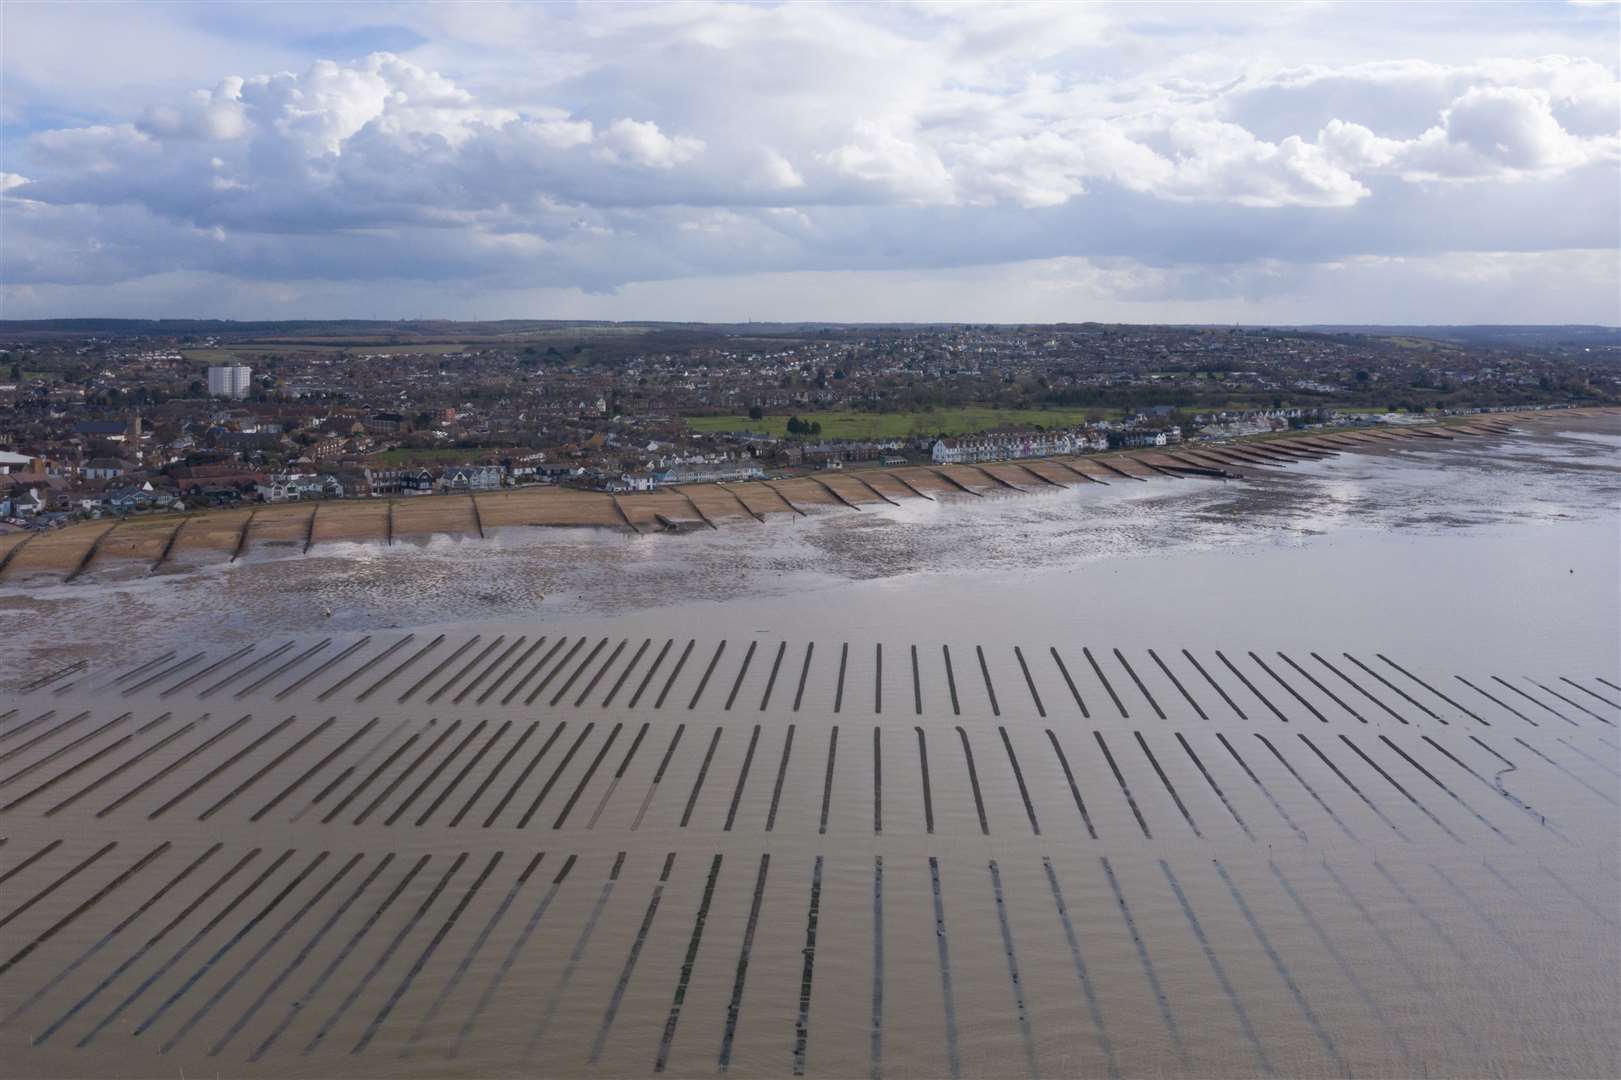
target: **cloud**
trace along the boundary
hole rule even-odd
[[[135,281],[178,272],[275,280],[491,282],[608,295],[634,282],[719,279],[741,273],[927,272],[1055,259],[1131,259],[1141,266],[1227,267],[1237,265],[1345,267],[1361,257],[1439,258],[1475,250],[1605,250],[1621,242],[1621,89],[1612,58],[1583,44],[1615,14],[1505,9],[1503,31],[1433,11],[1382,13],[1383,42],[1361,17],[1333,8],[1169,10],[1055,5],[777,6],[680,4],[579,7],[390,8],[380,35],[377,9],[233,8],[205,20],[201,8],[158,7],[139,25],[112,8],[106,33],[177,42],[202,60],[198,87],[177,88],[130,60],[130,90],[107,87],[119,53],[91,27],[84,50],[111,65],[94,73],[95,114],[37,125],[34,108],[86,99],[58,56],[72,34],[39,8],[8,32],[0,90],[28,105],[5,130],[0,281],[44,287]],[[378,42],[402,48],[353,57],[308,52]]]

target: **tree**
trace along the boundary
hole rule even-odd
[[[750,419],[756,421],[761,420],[764,414],[762,407],[756,404],[750,407],[748,413]]]
[[[10,378],[14,381],[20,382],[22,378],[21,364],[13,363],[10,372]]]

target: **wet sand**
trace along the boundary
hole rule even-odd
[[[1621,819],[1616,435],[1575,427],[1457,454],[1449,443],[1308,462],[1240,483],[1168,478],[1063,489],[1005,475],[1028,489],[944,507],[915,498],[759,523],[733,503],[734,527],[661,537],[558,531],[394,547],[337,543],[296,562],[252,556],[234,566],[10,591],[8,619],[38,640],[5,644],[29,671],[0,702],[0,1046],[19,1075],[712,1075],[719,1069],[753,1075],[1614,1075],[1621,1063],[1616,831]]]

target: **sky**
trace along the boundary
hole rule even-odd
[[[1608,3],[970,4],[36,3],[8,0],[0,10],[0,317],[495,318],[823,321],[1337,323],[1621,323],[1621,7]]]

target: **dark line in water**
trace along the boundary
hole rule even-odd
[[[1136,923],[1121,889],[1113,868],[1107,857],[1100,857],[1101,864],[1143,968],[1147,981],[1159,1007],[1161,1015],[1179,1058],[1185,1066],[1189,1064],[1189,1057],[1182,1036],[1171,1011],[1169,1000],[1162,987],[1155,971],[1145,942],[1138,930]]]
[[[1404,724],[1409,724],[1408,720],[1397,713],[1381,700],[1362,687],[1326,659],[1316,652],[1310,652],[1311,656],[1362,695],[1395,719]]]
[[[1205,720],[1209,719],[1201,707],[1184,686],[1152,648],[1147,649],[1149,655],[1193,709],[1200,719]]]
[[[1428,983],[1409,957],[1409,951],[1401,949],[1391,938],[1380,923],[1376,921],[1339,875],[1327,861],[1323,860],[1321,864],[1323,869],[1334,882],[1341,894],[1358,913],[1411,981],[1430,997],[1435,1006],[1433,1014],[1444,1018],[1449,1027],[1467,1044],[1479,1036],[1472,1035],[1455,1019],[1446,1013],[1443,1007],[1444,997]]]
[[[1598,676],[1593,677],[1600,683],[1612,689],[1621,691],[1621,685],[1617,685],[1617,684]]]
[[[1613,777],[1621,778],[1621,772],[1611,765],[1593,757],[1586,753],[1569,741],[1560,737],[1555,737],[1555,741],[1559,743],[1584,760],[1608,773]]]
[[[0,755],[0,763],[9,760],[50,739],[92,715],[91,711],[86,710],[66,719],[61,723],[46,731]],[[120,720],[132,714],[125,712],[116,719]],[[42,714],[47,717],[54,716],[55,710]]]
[[[727,639],[721,639],[716,650],[703,673],[688,705],[689,710],[695,709],[698,702],[701,697],[716,666],[727,645]]]
[[[989,835],[988,822],[970,744],[966,732],[963,727],[957,725],[956,730],[959,735],[964,752],[977,813],[981,824],[982,834]]]
[[[395,935],[338,1008],[320,1027],[300,1052],[307,1057],[351,1007],[435,902],[451,880],[468,858],[467,852],[457,856],[426,897]]]
[[[569,641],[568,635],[560,635],[552,645],[503,696],[500,703],[507,706],[534,679]],[[546,640],[544,635],[535,643],[537,647]],[[482,695],[479,702],[483,703]]]
[[[253,682],[235,692],[232,699],[239,700],[263,686],[329,646],[331,639],[327,638],[270,671]]]
[[[530,724],[519,736],[511,747],[504,753],[495,766],[479,783],[470,797],[450,820],[447,827],[454,827],[458,825],[524,745],[538,731],[539,721]],[[553,731],[552,739],[556,737],[557,732]]]
[[[1580,894],[1552,870],[1545,865],[1539,863],[1539,868],[1560,886],[1591,914],[1607,925],[1613,927],[1617,925],[1616,920],[1607,915]]]
[[[557,983],[550,995],[528,1043],[525,1054],[532,1056],[560,1006],[580,962],[583,958],[590,939],[617,882],[627,853],[620,850],[577,938]]]
[[[448,656],[443,658],[424,675],[414,683],[397,699],[397,703],[404,703],[412,697],[428,683],[438,676],[449,665],[455,662],[459,657],[472,648],[482,639],[482,635],[476,634],[455,648]]]
[[[117,842],[112,840],[62,874],[0,919],[0,928],[12,921],[96,862],[117,846]]]
[[[1357,839],[1348,827],[1307,781],[1266,737],[1256,732],[1256,736],[1302,786],[1348,837],[1353,840]]]
[[[0,790],[7,790],[19,779],[71,752],[133,716],[133,712],[125,712],[63,746],[49,752],[40,758],[19,768],[9,775],[0,780]],[[79,715],[89,716],[88,712]],[[18,750],[27,749],[19,746]]]
[[[1211,945],[1208,936],[1193,911],[1185,893],[1165,859],[1160,858],[1159,865],[1178,902],[1209,965],[1235,1014],[1240,1026],[1256,1057],[1262,1073],[1272,1077],[1277,1074],[1255,1029],[1248,1013]]]
[[[377,655],[367,660],[351,672],[317,695],[317,701],[324,701],[377,664],[381,662],[412,641],[415,637],[414,633],[407,633]]]
[[[463,766],[447,785],[439,793],[413,824],[420,828],[441,806],[511,727],[512,721],[508,720],[503,722],[490,737]]]
[[[1463,889],[1437,865],[1431,863],[1430,868],[1478,919],[1490,929],[1503,945],[1507,948],[1525,965],[1533,968],[1537,965],[1503,928],[1501,924],[1479,905],[1475,901],[1468,891]]]
[[[681,828],[687,827],[704,783],[722,732],[721,726],[717,725],[712,736],[685,807],[680,823]]]
[[[1588,783],[1550,758],[1516,736],[1513,740],[1563,774],[1612,805],[1618,805],[1617,800],[1613,797]]]
[[[975,645],[976,653],[986,688],[993,715],[998,717],[1001,715],[996,695],[982,647]]]
[[[1336,764],[1302,733],[1298,736],[1313,752],[1338,777],[1386,824],[1403,840],[1410,842],[1409,838],[1342,772]]]
[[[198,815],[197,821],[206,820],[245,792],[265,776],[279,767],[336,723],[336,716],[327,719],[309,731]]]
[[[109,681],[108,686],[113,686],[128,679],[136,676],[158,665],[165,663],[173,658],[176,654],[175,650],[170,650],[156,657],[118,675]]]
[[[760,856],[759,869],[745,926],[745,931],[740,950],[718,1061],[718,1069],[723,1072],[729,1068],[738,1019],[740,1014],[749,962],[764,896],[770,856],[768,852]]]
[[[1140,731],[1134,731],[1133,734],[1157,775],[1196,836],[1202,838],[1202,834],[1187,808],[1176,791],[1143,737]]]
[[[1068,908],[1050,858],[1043,855],[1042,863],[1053,895],[1057,911],[1076,970],[1077,977],[1087,1002],[1088,1011],[1099,1041],[1099,1046],[1105,1057],[1109,1077],[1116,1078],[1121,1076],[1113,1048],[1105,1029],[1099,1000],[1085,964],[1078,939],[1071,921]]]
[[[171,843],[165,840],[119,874],[89,897],[64,915],[0,965],[0,976],[33,953],[40,945],[49,940],[79,918],[169,850]],[[80,867],[88,865],[116,844],[108,845]],[[39,895],[41,896],[55,888],[54,884]],[[77,869],[67,876],[77,873]]]
[[[882,1046],[882,1024],[884,993],[883,984],[884,962],[883,897],[883,861],[881,855],[874,857],[873,906],[873,930],[871,1015],[869,1045],[869,1080],[881,1080]],[[818,867],[822,859],[818,855]]]
[[[1220,686],[1190,651],[1185,648],[1181,651],[1184,656],[1204,678],[1241,720],[1248,720],[1247,716],[1228,694],[1224,688]]]
[[[1335,946],[1323,927],[1313,915],[1299,894],[1275,862],[1269,860],[1268,866],[1319,942],[1334,961],[1341,974],[1352,987],[1368,1010],[1375,1016],[1389,1039],[1399,1050],[1405,1061],[1408,1075],[1421,1075],[1421,1067],[1415,1060],[1409,1047],[1397,1027],[1375,997],[1367,988],[1339,948]]]
[[[650,804],[674,752],[685,730],[685,724],[680,722],[658,766],[631,827],[631,831],[637,830]]]
[[[723,858],[722,854],[716,854],[713,858],[679,976],[672,1003],[661,1038],[654,1065],[654,1072],[662,1073],[667,1063],[691,976],[697,957],[705,925]]]
[[[206,974],[266,918],[329,857],[330,851],[321,851],[261,909],[233,935],[217,948],[210,957],[143,1021],[130,1032],[135,1036],[143,1034],[175,1004]],[[189,1027],[188,1023],[159,1052],[164,1053]]]
[[[610,705],[630,676],[651,644],[651,638],[644,638],[644,640],[635,652],[601,703],[601,707],[606,708]]]
[[[128,696],[156,683],[188,667],[202,658],[206,654],[200,651],[190,655],[176,663],[136,683],[124,688],[121,692],[121,696]],[[259,661],[252,661],[227,679],[234,678],[253,667]],[[278,655],[292,647],[290,641],[270,655]],[[237,650],[233,657],[244,655],[250,650]],[[205,696],[211,689],[204,691],[201,696]]]
[[[767,819],[765,825],[765,831],[769,832],[773,831],[782,790],[786,775],[796,726],[790,722],[787,728],[782,751],[776,776]]]
[[[725,711],[730,711],[743,684],[757,647],[758,641],[751,640],[748,647],[724,706]]]
[[[328,659],[275,694],[273,699],[280,701],[365,646],[371,641],[371,635],[366,635]]]
[[[1060,763],[1080,815],[1090,837],[1095,841],[1098,837],[1077,785],[1066,755],[1053,730],[1048,728],[1046,732]]]
[[[874,817],[874,835],[882,833],[882,773],[881,750],[881,728],[875,725],[873,731],[873,759],[874,793],[873,809]]]
[[[169,721],[173,714],[165,712],[154,719],[54,774],[28,791],[12,799],[0,808],[0,812],[7,812],[11,810],[118,750],[152,729]],[[22,775],[61,753],[67,753],[67,747],[14,775]],[[0,788],[7,786],[7,782],[0,782]],[[45,816],[49,816],[53,811],[47,811]]]
[[[451,995],[468,973],[474,960],[482,950],[496,927],[504,917],[519,893],[546,856],[541,852],[533,856],[485,923],[450,977],[442,986],[427,1010],[419,1020],[400,1053],[404,1057],[418,1043]]]
[[[925,735],[922,728],[919,726],[914,728],[918,739],[919,757],[921,770],[923,803],[925,816],[926,833],[932,835],[934,831],[934,820],[926,743]]]
[[[168,1054],[181,1039],[267,955],[274,949],[291,929],[300,921],[364,858],[364,854],[355,854],[293,913],[274,933],[159,1049],[160,1054]],[[226,1042],[240,1027],[240,1021],[210,1051],[210,1056],[216,1055]],[[279,976],[272,989],[281,984]],[[257,1001],[248,1015],[259,1006]]]
[[[937,951],[945,1014],[946,1040],[946,1050],[949,1072],[953,1080],[960,1078],[961,1066],[958,1044],[955,1003],[952,983],[949,947],[937,857],[929,856],[929,863],[931,878],[933,907],[936,926]]]
[[[136,1001],[155,983],[181,961],[192,948],[208,935],[294,854],[294,849],[288,849],[243,890],[230,901],[172,954],[169,958],[123,999],[118,1005],[75,1044],[75,1049],[82,1049]]]
[[[260,853],[261,849],[254,847],[149,938],[129,957],[75,1003],[72,1007],[32,1040],[34,1046],[41,1045],[74,1016],[93,1001],[103,991],[140,960]],[[172,881],[161,889],[59,974],[6,1017],[6,1023],[18,1016],[38,1000],[52,987],[138,918],[220,849],[221,845],[216,843]]]
[[[147,820],[154,820],[189,797],[220,774],[230,768],[291,725],[296,717],[290,716],[229,757],[226,761],[207,773],[162,804],[147,815]]]
[[[1530,817],[1562,839],[1566,839],[1561,831],[1551,824],[1546,817],[1510,793],[1501,784],[1501,776],[1503,772],[1514,771],[1518,768],[1504,758],[1498,757],[1508,768],[1496,774],[1494,780],[1488,780],[1464,762],[1425,734],[1420,738],[1448,759],[1478,780],[1490,790],[1502,797]]]
[[[451,724],[395,777],[386,786],[356,817],[353,824],[357,826],[363,824],[376,809],[397,790],[399,786],[459,728],[462,722],[459,718]]]
[[[695,639],[689,639],[654,703],[655,708],[661,708],[667,696],[681,672],[695,645]]]
[[[793,1075],[804,1076],[808,1035],[808,1021],[811,999],[822,883],[823,856],[817,855],[813,867],[805,941],[802,951],[803,961],[798,1009],[795,1028],[795,1041],[793,1055]]]
[[[776,653],[768,676],[768,680],[761,699],[759,710],[763,712],[767,709],[786,651],[786,641],[781,641]]]
[[[1236,666],[1219,650],[1215,650],[1215,654],[1221,661],[1257,699],[1258,699],[1282,722],[1289,723],[1288,718],[1272,704]]]
[[[1218,732],[1216,737],[1240,766],[1248,777],[1256,784],[1268,801],[1303,842],[1309,842],[1309,837],[1294,821],[1261,780],[1251,769],[1235,748],[1231,745],[1222,733]]]
[[[391,826],[400,818],[455,759],[472,743],[488,724],[487,720],[480,720],[447,755],[441,758],[431,771],[384,821],[384,826]],[[445,794],[450,790],[447,786]]]
[[[493,809],[486,817],[481,827],[489,828],[504,810],[518,790],[533,772],[567,726],[567,722],[559,722]]]
[[[1461,844],[1462,840],[1426,807],[1393,778],[1377,763],[1343,734],[1338,737],[1361,758],[1372,767],[1427,817],[1456,842]]]
[[[469,905],[503,857],[504,852],[496,851],[405,975],[351,1050],[351,1056],[360,1053],[371,1043],[380,1027],[384,1023]]]
[[[1047,714],[1040,696],[1034,683],[1033,678],[1025,659],[1019,646],[1015,645],[1014,651],[1039,716],[1044,719]],[[921,705],[919,704],[919,713],[921,713]]]
[[[578,751],[594,729],[594,722],[589,722],[582,729],[517,823],[517,827],[521,829],[526,828],[543,801],[549,794]]]
[[[549,701],[547,706],[555,708],[590,665],[606,646],[608,638],[602,637],[568,677]],[[581,700],[589,693],[594,684],[594,680],[582,691]]]
[[[1559,676],[1560,681],[1564,682],[1578,690],[1613,708],[1621,709],[1621,703],[1614,702],[1600,695],[1588,688],[1583,686],[1564,676]]]
[[[458,1031],[457,1037],[446,1054],[451,1058],[459,1057],[462,1049],[481,1016],[493,1000],[497,990],[509,973],[518,955],[526,946],[577,860],[577,855],[570,854],[531,914],[523,929],[504,955],[501,963],[491,977],[477,1001]]]
[[[809,671],[814,648],[814,642],[807,642],[804,658],[793,705],[793,711],[799,711]]]
[[[1445,724],[1445,720],[1402,690],[1347,652],[1341,652],[1343,656],[1361,670],[1417,708],[1428,716]]]
[[[626,754],[617,768],[587,824],[587,829],[593,829],[633,758],[639,749],[650,727],[650,722],[643,722]]]
[[[159,697],[166,698],[204,678],[223,667],[254,651],[257,646],[251,644],[230,653],[160,692]],[[131,687],[128,692],[132,692],[139,687]]]
[[[841,711],[847,665],[849,647],[847,642],[841,644],[840,658],[836,686],[836,691],[833,711],[836,715]]]
[[[407,722],[403,720],[397,723],[380,738],[353,763],[342,770],[318,792],[312,798],[308,804],[289,819],[289,823],[296,823],[345,783],[358,769],[362,767],[381,751],[395,735],[404,730]]]
[[[1194,763],[1201,774],[1248,838],[1253,841],[1255,838],[1217,782],[1179,730],[1173,734],[1188,756]]]
[[[452,702],[458,705],[477,689],[493,673],[504,664],[519,649],[527,642],[527,635],[519,635],[501,654],[458,691]],[[445,692],[448,686],[436,691],[435,697]],[[538,640],[530,651],[539,645]],[[508,666],[507,673],[514,669]],[[524,655],[530,655],[527,650]],[[429,698],[430,703],[435,699]]]
[[[913,643],[910,647],[910,653],[915,715],[922,716],[922,705],[920,671],[917,646]]]
[[[444,642],[446,635],[440,634],[421,649],[414,653],[356,696],[355,700],[357,703],[365,701],[375,692],[413,665],[421,658]]]
[[[728,811],[723,831],[730,832],[733,826],[760,736],[761,725],[755,724],[753,728]]]
[[[51,709],[5,732],[0,734],[0,742],[4,742],[22,733],[43,722],[47,721],[56,715],[56,709]],[[7,719],[19,710],[11,709],[4,715]]]
[[[999,726],[999,731],[1015,777],[1034,835],[1042,835],[1025,780],[1005,726]]]
[[[881,714],[882,710],[882,644],[878,642],[875,646],[875,669],[874,698],[875,714]]]
[[[1213,860],[1218,872],[1251,929],[1324,1048],[1339,1068],[1342,1076],[1351,1077],[1351,1069],[1287,968],[1282,958],[1266,935],[1223,864],[1218,860]]]
[[[1456,675],[1453,677],[1468,687],[1512,714],[1535,727],[1540,727],[1539,723],[1531,719],[1461,676]]]
[[[1470,812],[1475,818],[1509,844],[1513,844],[1513,840],[1506,835],[1459,796],[1448,786],[1382,733],[1378,738],[1460,805]]]
[[[636,707],[673,645],[673,638],[667,638],[664,644],[652,663],[629,702],[627,707],[632,708]],[[604,706],[608,703],[605,699]]]
[[[586,641],[585,637],[579,637],[563,656],[524,699],[524,706],[531,706],[538,698],[573,659],[584,646]]]
[[[96,813],[97,818],[104,817],[140,794],[163,778],[180,768],[246,723],[251,717],[250,713],[240,718],[173,761],[164,766],[147,779],[142,781]],[[119,769],[134,764],[142,754]],[[208,714],[199,717],[198,722],[208,719]]]
[[[0,1019],[1,1028],[20,1016],[114,939],[217,853],[223,845],[215,843],[184,868],[179,874],[162,886],[71,962],[57,971],[47,982]],[[99,895],[103,895],[151,861],[153,856],[162,854],[170,845],[166,841],[152,853],[129,869]],[[8,969],[26,956],[32,946],[7,961],[4,970]],[[61,921],[63,926],[77,916],[77,910]],[[86,911],[99,897],[93,897],[89,902],[79,907]],[[54,926],[41,940],[56,931]],[[125,967],[135,963],[133,958]]]
[[[824,783],[824,787],[818,834],[825,834],[827,830],[827,823],[829,814],[836,761],[836,749],[839,729],[837,725],[833,725],[831,729]]]
[[[1003,887],[997,863],[993,858],[988,864],[999,921],[1002,940],[1018,1022],[1025,1051],[1027,1076],[1037,1078],[1039,1073],[1031,1024],[1026,1004],[1024,988],[1019,970],[1013,933],[1007,915]]]
[[[1160,719],[1165,720],[1167,716],[1125,657],[1119,648],[1114,648],[1113,651],[1117,659]]]
[[[1130,718],[1121,700],[1091,653],[1088,647],[1083,646],[1083,654],[1087,660],[1118,710],[1122,718]]]
[[[1101,732],[1094,730],[1094,736],[1105,758],[1145,837],[1151,839],[1151,833],[1141,812],[1127,785],[1122,773],[1102,736]]]
[[[1526,676],[1527,680],[1557,699],[1598,720],[1611,726],[1615,726],[1614,722],[1594,712],[1582,705],[1564,696],[1543,683]]]
[[[1279,650],[1277,655],[1315,688],[1337,704],[1337,705],[1365,725],[1368,721],[1291,658]]]
[[[949,646],[943,644],[942,649],[950,699],[954,715],[960,715],[960,707],[949,650]]]
[[[1423,687],[1439,698],[1478,722],[1490,726],[1484,719],[1440,691],[1429,683],[1413,674],[1381,653],[1375,653],[1376,657],[1417,684]]]
[[[552,827],[555,830],[560,829],[590,782],[614,743],[623,727],[623,722],[614,725],[559,814]]]
[[[23,860],[0,876],[0,885],[4,883],[23,871],[62,845],[63,840],[59,839],[50,842]]]
[[[1316,718],[1323,723],[1328,723],[1327,718],[1270,667],[1266,664],[1256,652],[1251,650],[1247,653],[1255,663],[1302,705]]]
[[[294,1001],[278,1025],[247,1058],[250,1063],[258,1061],[311,1002],[382,916],[393,904],[431,858],[424,853],[405,874],[332,959],[305,993]],[[351,898],[349,902],[356,898],[395,856],[391,851]],[[315,946],[313,941],[305,947],[306,952]],[[328,928],[324,924],[321,934]]]
[[[593,1044],[588,1064],[595,1064],[600,1056],[627,989],[641,951],[649,933],[660,902],[663,890],[671,872],[676,853],[671,852],[666,857],[661,874],[652,891],[649,903],[611,997]]]

